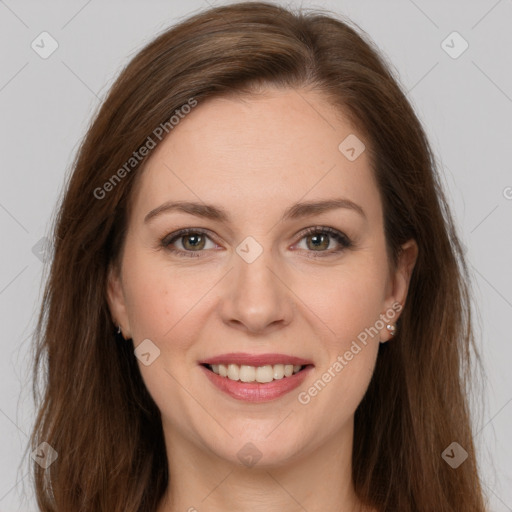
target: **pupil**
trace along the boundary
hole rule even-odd
[[[193,247],[196,247],[201,244],[200,243],[201,235],[188,235],[186,238],[186,242]],[[193,241],[190,243],[191,239]]]
[[[314,247],[316,247],[317,248],[322,246],[322,238],[325,238],[325,235],[321,234],[319,235],[313,235],[312,238]]]

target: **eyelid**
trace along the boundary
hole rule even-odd
[[[311,226],[313,227],[306,228],[297,235],[301,237],[299,241],[306,236],[311,234],[322,233],[330,235],[332,238],[336,239],[340,238],[348,246],[352,245],[352,240],[343,232],[337,229],[326,226]]]
[[[192,234],[200,234],[205,236],[211,240],[216,243],[215,238],[210,231],[203,228],[184,228],[173,232],[165,236],[161,241],[161,245],[172,252],[181,253],[185,252],[190,254],[196,252],[198,253],[205,252],[205,250],[199,251],[184,251],[180,249],[170,249],[172,243],[187,235]]]

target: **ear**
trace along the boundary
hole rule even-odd
[[[398,257],[398,261],[395,270],[391,273],[388,285],[388,290],[385,302],[385,310],[381,316],[385,324],[380,333],[380,341],[385,342],[393,337],[386,327],[389,324],[396,324],[406,301],[411,277],[418,255],[418,247],[415,239],[410,239],[401,246],[401,250]]]
[[[108,272],[107,283],[107,300],[114,325],[121,327],[121,332],[124,338],[127,339],[131,338],[131,334],[126,307],[124,294],[122,286],[121,278],[119,269],[111,265]]]

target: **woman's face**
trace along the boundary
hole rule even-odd
[[[362,136],[320,96],[313,92],[269,89],[256,97],[210,99],[194,108],[153,152],[135,188],[120,271],[111,273],[108,290],[110,308],[125,337],[133,338],[141,374],[149,391],[160,410],[167,444],[188,445],[212,456],[239,463],[276,465],[305,455],[334,440],[351,442],[353,417],[373,374],[379,343],[391,339],[385,323],[396,323],[416,256],[415,243],[407,244],[397,269],[391,270],[387,257],[381,201]],[[288,376],[290,365],[307,366],[294,376]],[[222,362],[229,376],[216,375],[211,369],[224,374]],[[209,370],[202,364],[208,361],[216,365]]]

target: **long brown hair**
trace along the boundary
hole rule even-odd
[[[269,3],[247,2],[207,10],[162,33],[131,60],[110,90],[80,146],[53,231],[53,258],[37,327],[34,368],[34,391],[41,377],[45,385],[31,439],[31,449],[46,441],[59,455],[46,470],[34,462],[33,475],[39,508],[45,512],[154,512],[166,488],[169,477],[160,414],[143,383],[130,343],[118,341],[105,296],[108,269],[120,258],[134,180],[147,158],[139,150],[151,140],[158,144],[154,129],[165,125],[171,134],[170,117],[185,105],[226,94],[250,93],[258,84],[320,91],[333,106],[342,110],[368,139],[383,206],[386,236],[391,263],[395,264],[401,244],[414,237],[420,250],[411,279],[408,296],[393,342],[380,345],[375,372],[366,394],[356,412],[353,457],[353,483],[360,499],[382,512],[483,512],[484,504],[473,444],[467,396],[472,356],[476,354],[471,316],[471,296],[464,254],[440,182],[432,152],[421,125],[392,72],[363,32],[324,12],[291,11]],[[468,454],[467,460],[454,470],[440,455],[455,440]]]

